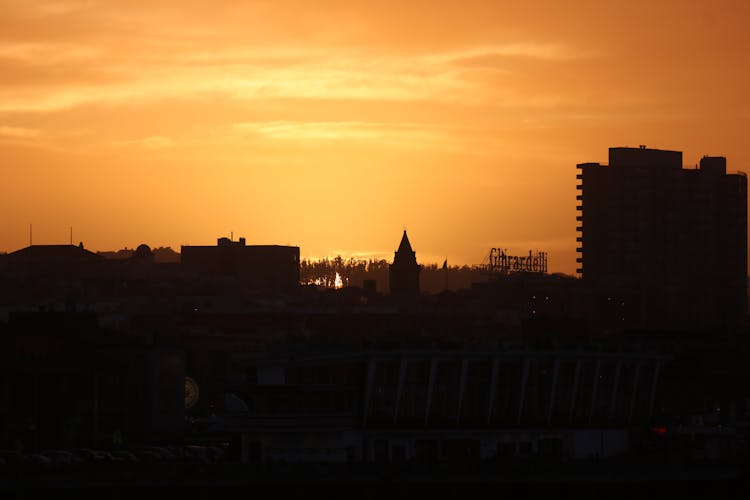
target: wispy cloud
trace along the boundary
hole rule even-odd
[[[19,127],[5,126],[0,126],[0,139],[4,138],[9,139],[32,139],[37,137],[41,134],[40,130]]]
[[[103,49],[92,44],[63,42],[33,42],[7,43],[0,46],[0,58],[11,59],[41,65],[46,65],[63,63],[90,62],[100,63],[100,57],[106,53]]]
[[[326,122],[270,121],[272,122],[247,122],[234,124],[235,129],[246,132],[259,134],[273,139],[290,140],[310,139],[319,140],[361,140],[384,139],[391,137],[409,137],[413,139],[427,139],[434,140],[445,136],[445,128],[412,123],[379,123],[354,121]]]
[[[203,45],[200,39],[160,37],[158,33],[151,32],[136,40],[118,38],[117,33],[104,37],[100,35],[74,40],[29,40],[9,42],[0,45],[0,69],[12,76],[0,82],[0,111],[54,111],[94,102],[119,102],[195,96],[218,92],[240,100],[259,100],[275,98],[388,100],[480,103],[490,95],[514,94],[512,103],[520,103],[517,82],[505,81],[499,89],[494,81],[490,89],[484,76],[475,72],[482,69],[503,71],[509,59],[529,59],[544,62],[565,61],[588,56],[592,53],[557,43],[518,42],[448,50],[403,53],[364,47],[332,47],[324,45],[269,45],[248,48],[224,42]]]
[[[45,16],[54,16],[71,13],[86,7],[90,6],[92,2],[88,0],[75,1],[67,0],[37,0],[29,4],[31,11],[38,15]]]
[[[138,147],[148,149],[164,149],[172,146],[176,143],[172,138],[163,136],[151,136],[142,138],[113,141],[111,145],[115,147],[127,147],[125,148]]]
[[[468,142],[482,140],[461,128],[435,124],[413,123],[395,123],[348,121],[307,122],[297,121],[268,121],[266,122],[244,122],[234,124],[233,128],[243,134],[250,134],[269,141],[290,142],[297,144],[315,144],[338,143],[352,145],[374,146],[380,149],[389,148],[400,150],[427,150],[433,152],[458,152],[466,150]]]
[[[503,44],[472,47],[458,51],[439,54],[433,57],[434,60],[465,66],[494,66],[500,63],[506,63],[513,58],[525,58],[542,61],[568,61],[593,57],[598,53],[590,48],[582,49],[559,43],[521,42],[512,42]]]

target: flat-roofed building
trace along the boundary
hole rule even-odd
[[[216,246],[181,246],[181,263],[184,270],[205,276],[234,278],[247,287],[268,290],[284,291],[293,289],[298,286],[300,277],[300,254],[299,247],[274,245],[247,245],[244,237],[235,242],[227,238],[219,238]]]

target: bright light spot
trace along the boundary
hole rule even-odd
[[[337,272],[336,271],[334,286],[334,288],[339,289],[343,287],[343,281],[339,273]]]

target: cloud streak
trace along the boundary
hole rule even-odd
[[[0,138],[13,139],[34,139],[40,135],[40,131],[35,129],[31,129],[20,127],[4,126],[0,126]]]

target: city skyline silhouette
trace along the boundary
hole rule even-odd
[[[305,254],[303,249],[302,251],[301,258],[310,262],[330,260],[343,257],[348,260],[359,261],[378,261],[387,260],[390,251],[348,251],[336,250],[323,255],[315,255]],[[482,267],[487,265],[492,257],[487,255],[487,248],[478,258],[468,262],[457,259],[458,263],[451,257],[451,264],[455,267]],[[554,258],[549,271],[572,275],[580,275],[580,268],[577,264],[573,269],[568,269],[564,268],[565,262],[561,265],[559,262],[555,264]],[[512,252],[518,253],[522,253],[526,250],[520,245],[537,245],[539,241],[530,240],[526,242],[504,242],[503,247],[506,252],[509,245]],[[127,253],[132,250],[126,245],[117,248],[97,249],[95,251],[104,255],[109,255],[113,257],[120,253]],[[438,264],[440,261],[439,253],[427,253],[426,260],[429,264]],[[723,159],[725,173],[736,174],[742,176],[746,175],[744,171],[733,169],[726,170],[726,157],[715,157]],[[33,224],[29,224],[27,231],[28,242],[28,246],[34,245],[33,234]],[[575,254],[579,253],[580,248],[579,239],[578,236],[567,243],[574,246]],[[680,151],[680,159],[681,169],[685,171],[700,169],[697,162],[694,167],[682,165],[682,151]],[[54,241],[40,243],[37,236],[37,245],[49,245],[66,244],[66,242]],[[156,247],[163,250],[168,253],[173,252],[180,254],[169,245]],[[68,244],[73,244],[73,226],[68,226],[68,233],[69,239]],[[570,252],[571,248],[563,247],[559,254],[563,256]],[[617,148],[610,148],[610,150],[615,149],[628,150],[637,148],[622,147]],[[701,165],[706,158],[712,158],[708,155],[703,155],[700,161]],[[643,150],[647,146],[643,145],[639,145],[637,149]],[[167,256],[166,259],[177,259],[177,256]],[[494,245],[490,244],[490,251],[495,249]],[[576,205],[576,209],[580,211],[580,205]],[[536,247],[533,250],[538,252],[540,248]],[[78,244],[82,245],[84,241],[79,241]],[[234,231],[230,231],[230,239]],[[10,253],[7,250],[1,253]],[[575,229],[580,229],[577,225]],[[747,248],[745,254],[747,258]],[[659,150],[657,147],[653,150]],[[581,186],[577,183],[577,187]],[[184,243],[179,246],[184,246]],[[445,259],[447,263],[447,257]]]
[[[750,3],[737,0],[593,1],[303,1],[276,2],[0,0],[0,497],[27,498],[67,492],[79,498],[127,498],[150,493],[195,497],[295,493],[363,498],[399,493],[410,497],[550,496],[634,498],[694,494],[725,497],[750,490],[750,321],[747,231],[750,110]]]

